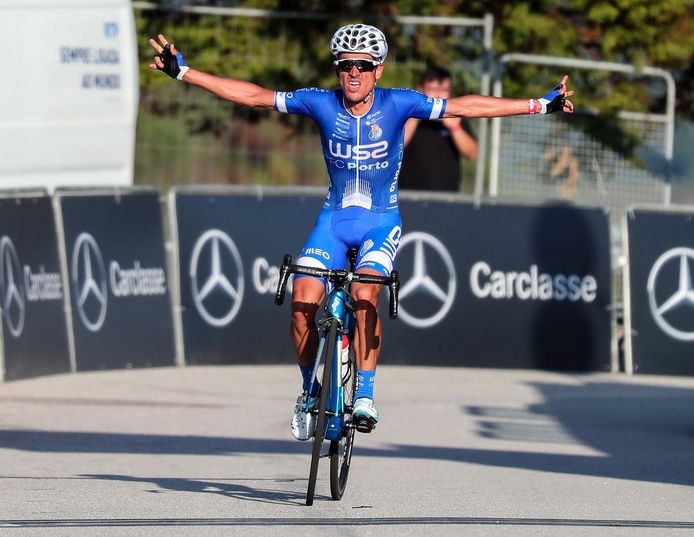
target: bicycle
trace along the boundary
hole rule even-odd
[[[333,284],[332,290],[327,293],[322,305],[324,316],[318,323],[320,338],[309,393],[313,393],[318,377],[319,365],[323,363],[322,380],[317,408],[309,408],[311,401],[308,397],[305,410],[316,415],[317,423],[314,437],[306,500],[308,506],[313,505],[319,460],[326,457],[330,457],[330,487],[333,500],[340,500],[344,494],[350,469],[355,430],[370,432],[371,428],[367,423],[354,423],[352,416],[356,366],[354,350],[352,344],[356,326],[354,302],[349,292],[350,283],[355,282],[389,286],[389,317],[394,320],[397,316],[399,282],[398,271],[392,270],[390,276],[355,273],[356,248],[351,248],[348,253],[349,270],[330,270],[292,264],[292,256],[285,255],[280,271],[275,303],[280,306],[283,302],[288,278],[292,274],[304,274],[322,278]],[[322,453],[324,440],[330,441],[328,452]]]

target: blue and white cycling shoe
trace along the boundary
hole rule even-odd
[[[379,417],[378,411],[372,399],[366,398],[359,398],[354,402],[352,418],[355,425],[358,431],[364,433],[369,433],[374,429]]]
[[[313,410],[317,405],[318,401],[318,396],[309,396],[305,391],[297,399],[294,409],[294,413],[290,425],[291,434],[298,440],[305,441],[309,439],[315,435],[317,417],[309,410]],[[307,408],[310,412],[304,412]]]

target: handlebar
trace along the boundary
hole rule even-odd
[[[393,270],[389,276],[359,273],[340,269],[335,270],[297,265],[292,264],[292,259],[291,255],[285,255],[279,274],[278,286],[275,295],[275,304],[283,305],[288,278],[292,274],[303,274],[325,279],[334,283],[341,284],[355,282],[388,286],[389,292],[389,315],[391,319],[396,319],[398,314],[398,296],[400,284],[398,272]]]

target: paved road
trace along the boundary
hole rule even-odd
[[[0,385],[0,534],[5,535],[279,535],[313,534],[330,535],[683,535],[694,534],[694,379],[557,374],[532,372],[382,366],[379,370],[376,393],[383,419],[374,435],[358,435],[351,478],[343,502],[330,501],[327,472],[321,474],[314,507],[303,506],[311,445],[290,439],[287,423],[298,383],[298,372],[291,366],[230,366],[89,373],[49,377]]]

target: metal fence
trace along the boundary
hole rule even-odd
[[[669,168],[672,159],[674,123],[674,82],[669,73],[650,67],[637,68],[630,65],[509,53],[501,58],[501,75],[495,80],[494,95],[501,96],[503,92],[502,79],[505,65],[512,63],[522,63],[551,68],[556,72],[561,68],[623,73],[635,79],[659,79],[664,82],[666,97],[664,111],[647,113],[625,110],[613,117],[586,110],[569,117],[558,115],[548,118],[525,116],[509,119],[494,119],[492,123],[492,151],[489,188],[490,196],[528,197],[534,200],[551,199],[567,199],[604,205],[618,216],[631,203],[669,203],[670,191],[668,182]]]
[[[197,89],[171,83],[141,70],[141,101],[137,136],[136,181],[166,187],[173,184],[208,183],[323,185],[327,180],[317,129],[304,117],[288,117],[232,105]],[[210,65],[210,49],[194,49],[190,43],[225,43],[224,49],[215,52],[222,60],[210,69],[217,74],[251,80],[271,88],[290,90],[301,86],[283,87],[287,80],[304,85],[336,86],[334,74],[330,66],[328,44],[333,31],[347,20],[331,14],[284,12],[256,9],[184,6],[173,12],[150,2],[133,2],[143,59],[152,56],[146,45],[147,38],[161,32],[172,36],[184,54],[189,65]],[[493,22],[491,15],[481,19],[403,16],[399,17],[372,17],[371,21],[384,27],[391,46],[382,84],[386,87],[415,87],[427,60],[443,64],[453,72],[455,90],[486,94],[490,92],[490,65]],[[325,61],[318,70],[308,57],[312,44],[323,43]],[[478,122],[481,161],[485,152],[486,122]],[[468,190],[474,189],[474,173],[469,173],[466,183]]]

